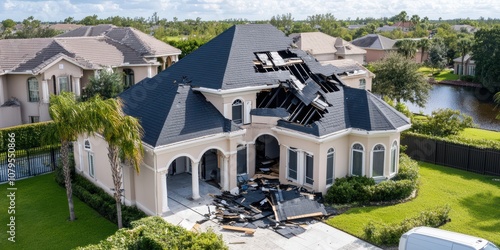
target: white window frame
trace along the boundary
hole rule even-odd
[[[384,178],[384,173],[386,162],[386,149],[385,145],[381,143],[377,143],[372,149],[370,161],[370,174],[372,178],[376,179],[380,179]],[[374,176],[374,157],[375,153],[381,153],[379,152],[383,152],[383,158],[382,171],[382,175],[380,175]]]
[[[391,160],[390,167],[389,171],[391,176],[395,175],[397,173],[398,167],[398,145],[397,141],[394,141],[391,147]]]
[[[326,185],[327,187],[332,186],[335,180],[335,150],[334,148],[330,148],[327,153],[326,168]],[[328,176],[328,169],[331,168],[332,172],[331,171],[331,176]],[[330,167],[329,165],[329,160],[330,156],[332,159],[332,163]],[[331,180],[331,183],[329,183],[329,180]]]
[[[366,79],[362,78],[363,79],[359,79],[359,88],[362,89],[366,89]]]
[[[231,106],[231,119],[234,123],[239,124],[243,124],[244,115],[243,111],[244,112],[243,106],[244,102],[243,103],[242,99],[238,99],[234,100]],[[236,107],[239,106],[240,110],[240,118],[235,120],[234,108]]]
[[[40,100],[39,84],[37,79],[35,77],[31,77],[27,79],[28,91],[28,102],[39,102]],[[32,84],[36,85],[36,90],[32,85]]]
[[[95,178],[95,173],[94,158],[94,154],[92,152],[88,152],[88,173],[90,177]]]
[[[61,83],[61,79],[66,79],[67,82],[66,82],[68,90],[67,92],[71,92],[71,87],[70,80],[69,76],[60,76],[57,78],[59,91],[58,92],[60,95],[62,92]]]
[[[287,154],[287,170],[286,168],[287,179],[289,180],[308,187],[313,187],[315,179],[314,178],[314,155],[311,153],[297,149],[292,147],[288,147]],[[297,179],[290,177],[289,173],[290,169],[290,151],[292,151],[296,153],[296,173]],[[313,169],[312,175],[310,179],[311,179],[313,183],[311,184],[306,182],[307,175],[306,170],[307,164],[307,160],[308,156],[312,158],[312,171]]]
[[[359,152],[363,155],[362,156],[361,176],[364,176],[365,174],[365,153],[363,144],[358,142],[356,142],[352,144],[350,151],[350,175],[353,176],[354,176],[353,172],[354,156],[354,151]],[[362,150],[356,149],[354,149],[355,144],[356,145],[360,145],[362,148]]]

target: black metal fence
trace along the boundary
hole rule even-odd
[[[406,152],[412,159],[436,164],[455,168],[477,173],[491,175],[500,176],[500,151],[492,149],[484,149],[447,142],[440,141],[407,135],[406,135],[401,139],[401,144],[407,146]]]
[[[10,179],[15,179],[15,180],[54,171],[58,159],[60,155],[60,146],[44,146],[46,147],[41,147],[22,150],[17,150],[9,156],[8,152],[0,152],[0,183],[6,182]],[[9,168],[9,161],[14,164],[14,168]]]

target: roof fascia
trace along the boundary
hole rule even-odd
[[[61,55],[61,56],[52,62],[40,69],[37,73],[42,73],[49,68],[60,62],[63,59],[76,66],[86,70],[91,70],[91,68],[88,68],[81,65],[76,62],[67,56],[63,55]]]

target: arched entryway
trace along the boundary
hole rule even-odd
[[[192,167],[191,166],[192,162],[190,158],[185,156],[181,156],[172,161],[168,168],[166,175],[167,182],[166,180],[168,197],[172,199],[176,199],[180,198],[184,199],[188,198],[192,198],[193,194],[193,183],[191,172]]]
[[[210,184],[219,188],[222,188],[221,177],[223,166],[224,155],[220,150],[214,149],[210,149],[205,151],[200,160],[200,179],[201,179]]]
[[[255,141],[255,173],[272,173],[279,174],[280,150],[279,144],[276,138],[271,135],[265,134],[259,136]]]

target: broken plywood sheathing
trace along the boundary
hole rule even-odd
[[[245,233],[247,235],[253,235],[255,233],[255,229],[253,229],[242,227],[231,226],[227,225],[223,225],[222,228],[228,230],[240,231]]]

